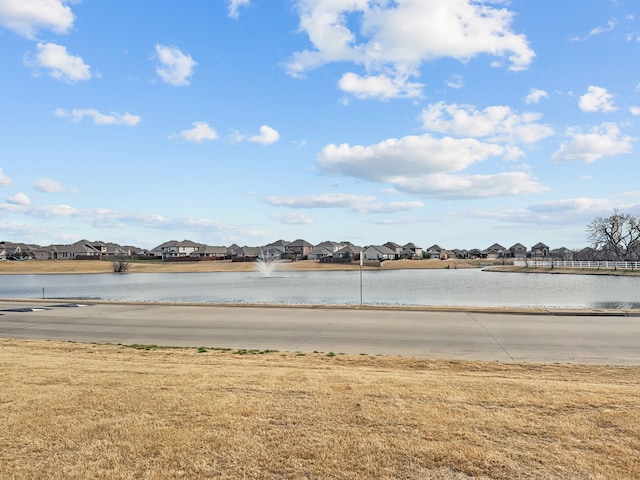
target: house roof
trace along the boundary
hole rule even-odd
[[[310,243],[302,239],[298,239],[288,244],[288,247],[312,247],[314,246]]]
[[[364,249],[361,247],[352,245],[348,245],[343,248],[337,251],[335,255],[346,254],[359,254]]]
[[[384,245],[371,245],[364,250],[366,251],[370,249],[373,249],[383,254],[384,255],[395,255],[396,253],[395,251],[391,249]]]

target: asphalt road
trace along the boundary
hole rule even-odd
[[[105,343],[219,347],[286,351],[397,355],[416,357],[518,362],[567,363],[625,365],[640,365],[640,317],[615,315],[602,312],[593,315],[549,314],[446,312],[410,310],[219,306],[202,306],[137,304],[94,304],[80,307],[76,304],[0,301],[0,338],[52,340]]]

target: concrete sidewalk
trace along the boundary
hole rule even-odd
[[[522,362],[640,365],[640,321],[635,311],[550,311],[502,310],[497,313],[487,310],[436,309],[283,307],[270,306],[167,305],[149,304],[97,303],[86,306],[47,301],[0,301],[0,338],[60,340],[83,342],[219,347],[309,352],[316,351],[339,353],[397,355],[417,357]]]

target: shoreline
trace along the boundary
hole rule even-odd
[[[589,275],[640,276],[640,270],[586,269],[553,268],[545,267],[516,267],[512,265],[502,265],[501,261],[452,259],[447,260],[425,259],[423,260],[400,260],[384,261],[380,267],[362,266],[355,264],[341,264],[321,263],[311,260],[292,262],[283,262],[281,270],[286,271],[352,271],[361,269],[368,271],[403,270],[408,269],[482,269],[487,272]],[[95,260],[33,260],[29,261],[0,261],[0,275],[99,274],[114,274],[111,261]],[[152,262],[132,261],[126,273],[205,273],[228,272],[255,272],[255,262],[208,261],[200,262]]]
[[[209,302],[205,303],[191,302],[133,301],[127,301],[92,299],[77,299],[69,298],[0,298],[0,303],[13,304],[37,303],[35,304],[95,305],[179,307],[196,307],[240,309],[242,308],[255,309],[341,310],[378,311],[384,312],[389,311],[419,312],[442,313],[477,313],[532,316],[542,315],[553,316],[580,316],[635,317],[640,317],[640,309],[627,308],[623,309],[565,308],[525,307],[493,307],[471,306],[423,305],[394,305],[340,304],[291,304],[269,303],[223,303]]]

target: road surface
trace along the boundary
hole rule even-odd
[[[29,339],[122,344],[146,344],[201,347],[220,347],[301,352],[325,352],[515,362],[572,363],[626,365],[640,365],[640,317],[620,315],[616,312],[595,312],[591,315],[547,312],[542,314],[500,313],[353,308],[312,308],[193,305],[121,304],[65,304],[61,302],[0,301],[0,339]]]

